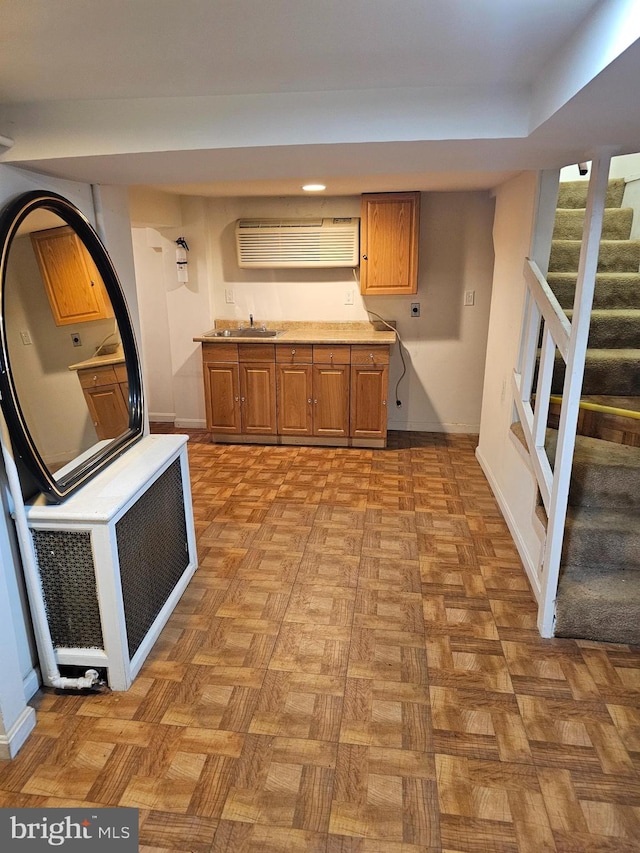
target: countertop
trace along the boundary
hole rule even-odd
[[[68,366],[68,370],[80,370],[90,368],[94,368],[124,363],[125,360],[122,348],[120,346],[115,352],[103,355],[95,356],[80,362]]]
[[[266,322],[267,328],[280,330],[276,337],[254,337],[247,335],[240,337],[218,337],[206,332],[193,338],[194,342],[219,343],[262,343],[285,344],[330,344],[337,345],[360,344],[364,345],[383,344],[390,345],[396,342],[396,333],[388,329],[379,330],[370,323],[323,323],[279,322]],[[233,325],[229,322],[217,323],[214,329],[237,328],[237,324]],[[261,327],[262,323],[255,322],[256,329]]]

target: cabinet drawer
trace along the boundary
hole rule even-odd
[[[370,364],[373,365],[383,365],[389,363],[389,347],[385,345],[354,345],[351,349],[351,363],[358,365]]]
[[[83,369],[78,371],[78,377],[82,388],[92,388],[100,386],[119,383],[115,371],[112,365],[99,367]]]
[[[276,362],[285,364],[306,363],[311,363],[313,354],[312,345],[308,344],[298,345],[288,345],[282,344],[276,346]]]
[[[313,345],[313,359],[314,363],[327,364],[350,364],[350,345]]]
[[[238,362],[238,344],[214,343],[202,343],[202,356],[204,362]]]
[[[239,362],[275,362],[275,344],[238,344]]]

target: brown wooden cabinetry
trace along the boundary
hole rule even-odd
[[[419,192],[366,194],[362,196],[361,211],[361,262],[360,271],[361,293],[369,295],[384,295],[415,294],[417,290],[420,197]]]
[[[113,317],[113,310],[102,279],[82,241],[70,226],[32,232],[30,236],[55,323],[59,326]]]
[[[79,369],[77,373],[92,420],[99,440],[115,438],[127,430],[129,423],[129,406],[127,372],[124,364],[118,364]]]
[[[313,435],[319,437],[345,438],[349,436],[349,383],[350,345],[313,345]]]
[[[270,440],[344,444],[372,442],[371,446],[383,446],[386,438],[386,415],[389,345],[297,345],[203,343],[207,428],[221,441],[225,435]]]
[[[276,391],[274,355],[274,345],[203,344],[203,359],[207,427],[212,433],[226,435],[275,435],[277,430],[276,417]]]

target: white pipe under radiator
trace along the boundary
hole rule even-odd
[[[35,638],[43,681],[48,686],[60,689],[87,689],[92,687],[99,681],[97,670],[86,670],[84,677],[70,678],[61,676],[57,663],[44,602],[44,598],[31,533],[28,526],[20,482],[16,464],[10,449],[11,445],[6,422],[4,417],[0,417],[2,428],[2,451],[12,503],[18,541],[24,572],[29,603],[33,621]]]

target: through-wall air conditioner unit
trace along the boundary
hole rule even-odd
[[[297,219],[237,219],[235,231],[238,267],[243,268],[320,268],[357,267],[359,262],[359,217],[341,217],[337,218]]]

